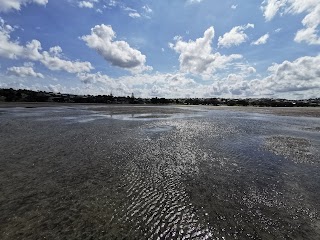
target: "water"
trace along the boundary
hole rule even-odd
[[[115,113],[116,107],[104,107],[103,111],[95,107],[79,106],[75,107],[19,108],[0,109],[0,239],[215,239],[320,239],[319,203],[320,195],[320,127],[320,118],[289,117],[252,113],[201,109],[195,108],[151,107],[145,108],[117,107],[122,110]]]

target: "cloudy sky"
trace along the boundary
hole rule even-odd
[[[0,88],[19,88],[81,94],[94,94],[133,95],[144,97],[231,97],[235,98],[256,97],[265,97],[298,99],[320,97],[320,0],[160,0],[0,0]]]

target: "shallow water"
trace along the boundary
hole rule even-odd
[[[121,112],[114,114],[108,107],[103,111],[93,108],[79,106],[73,107],[21,108],[0,109],[0,239],[218,239],[320,239],[320,173],[320,122],[320,118],[288,117],[253,113],[213,110],[203,111],[199,108],[183,108],[187,111],[172,107],[151,107],[134,112],[135,107],[122,108]]]

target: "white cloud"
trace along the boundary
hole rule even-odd
[[[302,29],[297,32],[295,38],[293,39],[297,42],[302,42],[304,41],[310,44],[315,44],[320,45],[320,36],[318,36],[318,31],[314,28],[304,28],[306,29]]]
[[[105,83],[109,83],[113,80],[106,75],[104,75],[99,72],[97,73],[81,73],[77,74],[77,77],[84,83],[95,83],[100,82]]]
[[[122,96],[129,95],[132,93],[132,89],[129,89],[126,84],[122,81],[118,79],[114,79],[110,77],[99,72],[95,73],[80,73],[77,75],[79,79],[89,87],[98,86],[102,88],[104,92],[105,95],[107,93],[105,92],[111,93],[111,92],[116,95],[120,95]]]
[[[143,6],[142,8],[144,11],[143,15],[145,18],[149,18],[150,19],[153,13],[153,10],[147,5]]]
[[[114,7],[118,4],[116,0],[110,0],[108,5],[112,7]]]
[[[44,65],[51,70],[62,70],[66,71],[70,73],[85,72],[89,72],[93,68],[90,62],[82,62],[65,60],[59,57],[63,50],[58,46],[50,48],[49,52],[45,51],[40,51],[42,50],[41,43],[37,40],[33,40],[25,45],[27,46],[22,46],[19,42],[10,40],[10,33],[13,31],[11,26],[5,24],[2,19],[0,26],[0,56],[11,59],[27,59],[33,61],[39,61]]]
[[[58,71],[63,70],[67,72],[72,73],[88,72],[93,68],[89,62],[82,62],[65,60],[53,55],[52,55],[45,51],[44,51],[40,54],[42,55],[41,59],[39,59],[40,62],[45,65],[48,69]]]
[[[128,17],[135,18],[139,18],[142,16],[138,13],[136,12],[132,12],[128,14],[130,16]]]
[[[293,61],[285,61],[279,64],[274,64],[268,68],[270,74],[265,78],[260,80],[256,79],[249,82],[250,88],[252,93],[256,94],[257,96],[270,95],[277,97],[295,98],[298,94],[304,98],[309,98],[318,94],[320,90],[320,71],[317,69],[320,64],[320,55],[314,57],[308,56],[301,57]]]
[[[82,62],[65,60],[59,57],[59,55],[63,50],[58,46],[49,49],[52,52],[42,51],[41,43],[37,40],[33,40],[27,44],[21,57],[21,58],[25,58],[34,61],[38,61],[51,70],[58,71],[62,70],[71,73],[88,72],[93,69],[91,63],[87,62]]]
[[[166,73],[144,74],[138,74],[131,76],[124,76],[117,78],[112,78],[99,72],[97,73],[82,73],[77,75],[80,80],[88,86],[92,86],[94,88],[98,86],[104,90],[104,94],[112,92],[115,95],[131,95],[132,91],[136,96],[147,97],[183,97],[192,93],[197,86],[196,82],[192,79],[185,76],[187,75],[180,73]],[[94,93],[97,94],[101,94],[101,91]]]
[[[145,66],[146,60],[146,56],[139,51],[130,47],[128,43],[124,41],[114,41],[116,34],[110,25],[103,25],[97,25],[91,29],[91,35],[82,36],[81,39],[85,41],[88,47],[94,49],[107,61],[112,65],[128,70],[134,73],[141,72],[147,70],[151,70],[152,68],[148,66]]]
[[[199,3],[203,1],[204,0],[188,0],[188,3],[192,4],[195,3]]]
[[[23,65],[26,67],[32,67],[33,69],[34,63],[32,62],[25,62]]]
[[[147,13],[151,13],[154,11],[147,5],[146,5],[141,8]]]
[[[210,26],[205,32],[203,37],[199,38],[194,41],[190,40],[188,42],[184,42],[181,37],[175,37],[175,44],[169,42],[169,47],[173,49],[180,54],[179,58],[180,66],[180,71],[188,73],[199,74],[206,78],[210,77],[210,75],[218,69],[223,69],[227,68],[228,64],[233,61],[237,59],[242,58],[242,56],[237,54],[233,54],[228,56],[222,55],[219,52],[213,54],[211,44],[214,37],[214,28]]]
[[[305,42],[311,44],[315,44],[320,45],[320,39],[319,32],[317,29],[320,25],[320,2],[318,2],[318,5],[310,11],[310,13],[306,15],[302,22],[305,28],[301,29],[297,32],[294,40],[297,42]],[[298,13],[302,10],[298,11],[296,12]]]
[[[14,75],[18,77],[26,77],[30,76],[31,77],[44,78],[43,74],[40,73],[36,73],[32,67],[31,66],[27,67],[29,66],[14,67],[7,68],[7,73],[10,75]]]
[[[122,85],[126,86],[129,92],[139,93],[138,96],[149,97],[183,97],[189,94],[196,88],[197,84],[193,79],[186,77],[186,75],[181,73],[157,73],[153,74],[142,74],[136,75],[132,77],[123,77],[113,80],[118,83],[122,83]]]
[[[320,55],[314,57],[306,56],[297,59],[292,62],[286,61],[280,64],[274,64],[267,69],[271,74],[268,79],[271,89],[278,92],[283,91],[289,91],[298,90],[304,88],[311,88],[316,87],[320,88],[320,73],[319,69],[320,63]]]
[[[144,5],[142,8],[143,11],[139,12],[135,9],[128,7],[124,5],[123,4],[121,8],[125,11],[129,11],[128,16],[132,18],[139,18],[141,17],[148,18],[150,19],[153,12],[153,11],[148,5]]]
[[[256,72],[254,68],[246,64],[238,64],[239,71],[235,71],[228,74],[224,77],[219,76],[209,84],[204,84],[196,83],[182,74],[152,75],[136,77],[135,82],[140,82],[139,78],[147,80],[141,83],[148,83],[154,87],[152,91],[148,88],[144,90],[144,94],[156,96],[171,96],[175,97],[176,95],[186,97],[186,96],[209,97],[217,96],[226,97],[279,97],[296,98],[297,94],[303,98],[308,98],[313,96],[317,96],[320,90],[320,72],[317,67],[320,66],[320,55],[315,57],[307,56],[299,58],[293,61],[285,61],[279,64],[274,64],[268,68],[269,74],[266,78],[251,79],[250,75]],[[123,79],[116,79],[127,85],[130,90],[133,89],[131,84]],[[176,77],[178,81],[177,88],[174,87],[174,80]],[[156,78],[161,78],[161,80]]]
[[[175,98],[186,97],[235,97],[233,98],[259,97],[304,98],[317,97],[320,90],[320,71],[317,69],[320,64],[320,55],[314,57],[308,56],[302,57],[292,61],[285,61],[268,67],[269,75],[264,78],[258,78],[252,79],[252,75],[256,70],[248,64],[239,63],[235,64],[236,71],[213,78],[211,82],[199,83],[194,81],[192,77],[188,74],[179,72],[175,73],[162,73],[129,75],[116,78],[110,77],[101,73],[78,73],[79,84],[72,87],[67,87],[61,84],[45,86],[41,85],[37,86],[33,85],[25,86],[24,84],[32,84],[17,78],[16,80],[12,77],[1,76],[2,80],[0,86],[4,87],[29,88],[37,90],[41,89],[45,90],[70,93],[83,94],[110,94],[111,92],[116,96],[125,96],[129,95],[133,92],[136,97],[171,97]]]
[[[320,72],[318,69],[320,62],[320,55],[315,57],[307,56],[299,58],[291,62],[289,61],[285,61],[279,64],[274,64],[268,68],[270,75],[262,79],[257,79],[246,81],[248,85],[248,89],[246,91],[247,96],[255,97],[253,96],[262,97],[270,97],[293,98],[308,98],[317,96],[320,90]]]
[[[54,46],[56,47],[51,47],[49,50],[49,52],[55,56],[61,56],[62,50],[63,49],[59,46]]]
[[[286,3],[286,0],[264,0],[262,4],[261,9],[263,12],[264,16],[267,21],[270,21],[277,13]]]
[[[81,8],[93,8],[94,6],[92,2],[84,1],[80,1],[82,2],[79,2],[78,6]]]
[[[233,5],[232,4],[231,9],[235,9],[234,10],[236,9],[238,5]]]
[[[55,85],[51,84],[48,86],[48,88],[50,91],[51,92],[57,93],[60,92],[66,92],[62,90],[66,89],[65,88],[59,84]]]
[[[48,2],[48,0],[0,0],[0,12],[7,12],[11,10],[21,10],[21,6],[25,6],[26,4],[35,3],[41,5],[46,5]]]
[[[254,24],[248,24],[246,25],[233,27],[230,32],[225,33],[222,37],[220,36],[218,40],[218,46],[228,48],[232,46],[237,46],[247,41],[248,37],[243,31],[249,28],[254,28]]]
[[[137,10],[132,8],[123,6],[123,8],[122,6],[123,10],[127,11],[136,12],[137,12]]]
[[[6,25],[4,21],[0,17],[0,56],[11,59],[17,59],[18,57],[19,56],[23,54],[24,49],[23,47],[19,45],[19,43],[15,41],[11,41],[10,37],[10,33],[14,30],[13,29],[10,25]]]
[[[309,44],[320,44],[320,39],[319,32],[317,29],[320,25],[320,4],[319,0],[265,0],[262,4],[261,8],[267,21],[272,20],[279,11],[281,15],[284,14],[290,14],[294,15],[301,14],[307,14],[302,21],[303,29],[298,30],[294,39],[297,42],[305,42]]]
[[[255,68],[251,66],[252,67],[248,67],[247,70],[249,74],[256,73],[256,69]]]
[[[268,33],[262,36],[258,39],[255,41],[250,44],[252,45],[262,45],[267,43],[267,41],[269,38],[270,37]]]
[[[203,90],[199,93],[203,94],[208,97],[212,96],[231,97],[254,97],[297,98],[308,98],[318,96],[320,89],[320,72],[318,69],[320,62],[320,54],[319,56],[313,57],[307,56],[299,58],[291,62],[289,61],[285,61],[279,64],[274,64],[268,69],[269,74],[266,78],[249,80],[245,75],[236,73],[228,74],[225,78],[221,78],[215,81],[209,86],[205,87],[198,85],[198,88]]]

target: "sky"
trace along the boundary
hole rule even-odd
[[[249,98],[274,98],[303,99],[320,97],[320,0],[142,0],[0,0],[0,88],[28,89],[85,95],[105,95],[124,96],[151,97],[182,98],[186,97]]]

